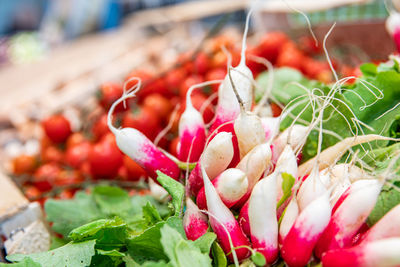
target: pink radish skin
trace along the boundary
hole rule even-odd
[[[231,249],[230,238],[232,243],[233,247],[246,246],[251,246],[249,241],[241,229],[239,225],[231,211],[225,206],[211,182],[204,168],[202,166],[202,175],[204,184],[206,199],[207,200],[208,212],[213,216],[209,216],[210,225],[217,236],[219,242],[223,250],[226,254],[230,253],[228,257],[233,261],[233,256],[231,252],[232,248]],[[239,261],[243,260],[250,256],[250,251],[246,248],[240,248],[235,250],[237,257]]]
[[[299,214],[299,210],[297,202],[296,197],[293,197],[290,201],[285,210],[284,213],[279,229],[279,242],[282,244],[283,241],[286,237],[293,225],[297,218]]]
[[[269,143],[265,143],[257,146],[252,149],[239,163],[236,167],[237,168],[245,172],[247,176],[248,180],[248,189],[246,193],[238,202],[234,207],[239,209],[248,199],[254,186],[261,177],[266,170],[270,164],[271,160],[271,151]]]
[[[369,242],[387,238],[394,237],[400,237],[400,204],[399,204],[393,208],[387,213],[374,225],[363,235],[362,239],[361,244],[364,244]]]
[[[353,188],[354,183],[350,188],[347,196],[334,212],[328,226],[317,243],[315,254],[320,259],[324,252],[334,249],[344,248],[349,246],[352,244],[352,240],[354,236],[360,228],[374,207],[383,184],[377,180],[369,180],[363,183],[361,187],[359,183],[355,185],[356,189]]]
[[[178,180],[180,176],[180,170],[177,164],[161,152],[146,136],[136,129],[130,128],[117,129],[112,124],[112,115],[117,105],[129,98],[134,96],[136,91],[140,89],[140,79],[134,79],[138,81],[137,85],[137,89],[128,93],[124,93],[120,98],[113,103],[109,110],[107,120],[108,127],[115,136],[117,145],[121,151],[127,155],[136,162],[146,171],[148,175],[155,179],[158,176],[156,172],[158,170],[171,177]]]
[[[299,189],[297,196],[297,201],[299,206],[299,210],[301,211],[305,209],[307,205],[311,203],[312,201],[326,193],[326,189],[324,185],[319,177],[319,172],[317,168],[314,168],[314,169],[308,177],[304,180]]]
[[[268,264],[271,264],[275,262],[278,256],[278,225],[276,213],[277,197],[276,188],[277,178],[277,174],[274,173],[260,180],[253,188],[249,202],[248,212],[252,244],[254,249],[263,254]]]
[[[332,250],[325,253],[322,258],[322,266],[327,267],[373,267],[380,266],[391,267],[400,266],[400,238],[389,238],[371,242],[364,243],[351,248]]]
[[[226,169],[232,160],[233,156],[232,134],[225,132],[220,132],[209,142],[204,151],[198,163],[194,169],[190,174],[188,180],[188,189],[191,195],[196,196],[198,192],[203,186],[203,180],[201,172],[201,167],[204,167],[210,179],[214,179],[216,177]]]
[[[186,201],[186,210],[183,219],[183,224],[186,235],[188,239],[193,241],[197,239],[206,233],[208,229],[208,223],[207,216],[201,212],[194,202],[189,198],[187,198]]]
[[[247,201],[242,207],[239,214],[238,219],[240,226],[244,233],[249,237],[251,236],[250,230],[249,217],[248,212],[248,208],[249,202]]]
[[[238,169],[230,168],[221,173],[218,177],[213,180],[212,182],[221,199],[228,208],[232,207],[243,195],[247,192],[248,182],[246,174],[242,171]],[[196,199],[196,202],[200,209],[207,209],[207,206],[204,188],[204,186],[199,192]]]
[[[329,193],[327,191],[326,193],[314,200],[300,213],[293,226],[284,239],[282,245],[281,254],[287,265],[291,267],[301,267],[306,265],[309,261],[312,255],[313,250],[318,240],[329,223],[331,215],[331,209],[329,197]]]
[[[256,146],[265,142],[265,133],[260,118],[256,115],[245,111],[241,111],[238,117],[234,123],[234,128],[238,141],[239,148],[240,154],[240,158],[242,158],[252,149]]]
[[[276,137],[279,132],[279,121],[280,123],[279,117],[261,117],[261,122],[264,129],[265,134],[265,138],[267,142],[271,141],[272,139]]]
[[[179,135],[180,139],[178,149],[178,156],[179,160],[186,162],[195,162],[199,159],[202,152],[203,152],[206,140],[206,132],[204,123],[202,115],[193,107],[191,100],[191,93],[194,87],[191,87],[188,91],[186,97],[186,108],[181,116],[179,124]]]

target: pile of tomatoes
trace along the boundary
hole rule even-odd
[[[102,84],[98,92],[98,109],[102,110],[95,116],[88,116],[81,118],[86,130],[73,132],[67,118],[60,114],[56,114],[44,119],[41,123],[44,133],[41,142],[39,155],[20,155],[13,160],[13,172],[17,179],[22,176],[27,178],[21,183],[25,194],[29,199],[42,200],[52,192],[60,198],[71,198],[77,189],[82,188],[84,184],[106,179],[116,181],[136,181],[147,176],[142,168],[128,157],[120,152],[107,126],[107,112],[113,102],[123,94],[123,84],[127,81],[126,88],[132,87],[137,81],[131,80],[132,77],[139,77],[143,83],[137,97],[117,106],[113,124],[118,126],[135,128],[139,130],[165,150],[175,156],[178,142],[178,129],[179,117],[185,108],[185,95],[190,86],[204,81],[224,79],[227,72],[227,63],[230,56],[232,66],[238,65],[240,58],[240,43],[222,35],[214,38],[207,43],[200,52],[183,54],[178,57],[175,67],[166,73],[158,74],[142,69],[136,69],[129,74],[124,81],[118,83],[112,82]],[[276,66],[288,66],[298,69],[310,78],[328,82],[332,79],[329,65],[324,61],[315,60],[315,56],[322,53],[321,48],[309,37],[300,38],[298,45],[282,32],[272,32],[263,36],[257,45],[247,48],[247,64],[255,76],[266,70],[266,66],[254,61],[251,56],[265,58]],[[213,118],[218,84],[193,91],[192,98],[193,106],[202,112],[205,122],[209,123]],[[161,131],[168,126],[165,134],[158,136]],[[229,56],[222,47],[229,51]],[[351,72],[354,68],[348,68]]]

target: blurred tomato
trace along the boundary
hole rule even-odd
[[[206,74],[205,80],[209,81],[214,80],[224,80],[225,77],[227,72],[226,68],[215,68],[211,70]],[[213,84],[215,85],[211,85],[213,92],[217,92],[219,87],[219,84]]]
[[[282,67],[282,66],[291,67],[301,71],[304,58],[305,58],[304,54],[299,50],[293,42],[288,42],[283,45],[283,46],[281,51],[277,59],[277,66]]]
[[[149,95],[144,99],[143,106],[145,108],[151,109],[157,113],[158,117],[162,119],[162,120],[166,120],[173,107],[169,100],[161,95],[156,93],[155,94],[151,94]]]
[[[112,178],[116,176],[118,172],[118,170],[122,164],[122,154],[115,143],[115,141],[113,142],[111,138],[105,136],[101,141],[92,146],[89,153],[89,157],[90,171],[94,178]]]
[[[168,118],[168,123],[171,123],[171,127],[170,132],[172,133],[176,133],[178,132],[179,124],[180,117],[184,109],[180,106],[179,110],[171,112]]]
[[[41,191],[44,192],[51,190],[61,170],[60,166],[54,163],[46,163],[38,168],[35,172],[33,176],[33,180],[32,182],[34,186]]]
[[[174,69],[168,72],[165,78],[166,82],[168,87],[172,92],[177,93],[179,89],[182,82],[183,82],[187,75],[186,71],[182,68],[176,68],[178,69]]]
[[[106,134],[110,132],[107,123],[107,114],[102,114],[94,124],[92,127],[91,132],[93,134],[94,138],[94,140],[98,140],[100,139]]]
[[[57,198],[60,199],[69,199],[73,198],[74,194],[75,194],[76,190],[70,189],[66,189],[62,190],[60,194],[58,194]]]
[[[121,85],[117,83],[107,82],[109,83],[104,83],[101,87],[99,93],[99,102],[102,107],[107,111],[108,111],[112,104],[121,97],[123,93],[123,89]],[[124,106],[121,102],[115,109],[116,113],[117,112],[124,110]],[[127,109],[128,107],[128,102],[127,104]]]
[[[269,32],[262,37],[258,46],[257,47],[257,51],[256,55],[265,58],[274,64],[276,61],[280,52],[284,50],[286,44],[289,40],[289,39],[285,33],[279,32]]]
[[[298,39],[298,43],[301,50],[306,53],[310,55],[318,54],[322,52],[323,50],[323,48],[321,44],[318,44],[318,42],[316,42],[312,36],[303,36]]]
[[[28,200],[36,200],[40,198],[42,194],[42,193],[37,187],[30,185],[24,188],[24,194]]]
[[[52,142],[57,143],[61,143],[65,141],[69,136],[71,133],[71,128],[70,123],[64,116],[60,115],[54,115],[42,121],[42,125],[46,134]]]
[[[196,57],[194,63],[194,73],[198,74],[203,75],[208,71],[211,66],[211,64],[210,59],[207,54],[203,52],[199,52]]]
[[[169,151],[168,149],[169,153],[170,153],[176,157],[178,157],[178,151],[179,137],[174,138],[172,141],[171,140],[169,147]]]
[[[144,134],[150,139],[153,140],[156,136],[158,132],[155,130],[160,128],[160,123],[159,118],[156,112],[150,108],[143,107],[135,109],[134,111],[125,114],[123,118],[122,125],[124,127],[129,127],[134,128],[140,131]]]
[[[180,87],[179,94],[181,98],[185,98],[186,96],[186,94],[190,87],[196,84],[198,84],[204,82],[204,80],[201,76],[197,75],[191,75],[185,79],[181,84]],[[202,91],[204,89],[202,88],[197,88],[193,91],[192,95]]]
[[[76,185],[82,183],[84,180],[82,175],[79,171],[75,170],[64,170],[60,171],[55,180],[55,185],[57,186],[61,186]]]
[[[70,148],[74,146],[83,142],[87,141],[86,137],[80,132],[75,132],[77,133],[72,133],[68,138],[66,142],[66,149]]]
[[[89,142],[86,141],[71,147],[67,148],[65,155],[65,163],[74,168],[78,168],[82,165],[83,161],[84,163],[88,158],[91,146]]]
[[[125,168],[126,166],[127,176],[128,180],[132,181],[136,181],[140,180],[141,177],[147,177],[147,174],[145,170],[138,164],[126,155],[124,155],[124,159],[123,160]]]
[[[125,80],[126,85],[125,86],[126,90],[128,90],[133,89],[131,88],[138,83],[137,79],[138,77],[141,81],[142,85],[147,83],[151,80],[153,75],[150,73],[144,70],[135,70],[128,74],[128,75],[126,79]]]
[[[13,169],[13,173],[17,175],[25,174],[29,174],[33,173],[37,165],[37,161],[35,157],[31,155],[20,155],[13,159],[12,163]]]
[[[41,152],[41,158],[43,162],[49,162],[62,163],[64,159],[64,153],[62,150],[57,147],[53,145],[52,145],[50,146],[49,146],[42,151]]]

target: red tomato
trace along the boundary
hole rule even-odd
[[[274,64],[276,61],[280,52],[284,50],[285,43],[286,44],[289,40],[289,39],[285,33],[279,32],[270,32],[266,34],[261,38],[261,39],[257,49],[258,50],[257,55],[265,58]]]
[[[146,109],[147,108],[151,109],[156,112],[159,117],[163,120],[167,119],[170,112],[172,111],[173,107],[169,100],[161,95],[156,93],[154,94],[148,95],[144,100],[143,105]]]
[[[72,133],[68,138],[66,142],[66,149],[70,148],[74,146],[82,143],[83,142],[87,141],[86,137],[80,132],[75,132],[77,133]]]
[[[60,171],[56,178],[55,183],[55,185],[59,186],[76,185],[82,183],[84,180],[82,175],[79,171],[75,170],[64,170]]]
[[[209,81],[214,80],[224,80],[225,77],[227,72],[226,68],[215,68],[211,70],[206,74],[205,80]],[[213,92],[217,92],[219,87],[219,84],[213,84],[215,85],[211,85]]]
[[[277,59],[277,66],[282,67],[282,66],[291,67],[301,71],[304,58],[304,56],[302,52],[297,48],[295,44],[291,42],[287,42],[282,48],[282,49]]]
[[[302,63],[303,65],[302,70],[305,75],[313,79],[316,79],[320,73],[327,71],[330,72],[330,68],[328,63],[315,60],[313,58],[305,57],[304,58]]]
[[[51,190],[53,186],[55,181],[61,170],[61,169],[58,164],[52,163],[46,163],[38,168],[34,174],[33,177],[33,185],[38,189],[43,192]]]
[[[29,174],[33,173],[37,165],[37,161],[35,157],[30,155],[20,155],[13,159],[12,163],[13,169],[13,173],[17,175],[25,174]]]
[[[71,128],[70,123],[64,116],[60,115],[54,115],[42,121],[42,125],[46,134],[52,142],[57,143],[61,143],[65,141],[70,136],[71,132]]]
[[[209,69],[211,64],[210,63],[210,59],[207,54],[203,52],[199,52],[195,59],[194,63],[195,73],[197,74],[204,75]]]
[[[79,168],[82,164],[84,162],[88,159],[89,154],[90,150],[90,143],[86,141],[69,148],[67,148],[65,155],[65,162],[70,166],[74,168]]]
[[[313,36],[303,36],[298,39],[299,46],[301,50],[310,55],[317,54],[321,53],[323,50],[322,44],[319,44],[315,42],[314,38],[311,37]]]
[[[110,132],[107,123],[107,114],[103,114],[103,115],[98,118],[98,119],[92,127],[91,131],[94,137],[94,140],[98,140],[100,139],[106,134]]]
[[[127,176],[128,180],[132,181],[136,181],[140,180],[141,177],[147,177],[147,174],[145,170],[138,164],[130,158],[128,156],[124,155],[124,157],[123,161],[127,171]]]
[[[172,119],[173,120],[170,131],[172,133],[176,133],[178,132],[179,124],[180,117],[184,109],[183,110],[182,105],[179,110],[175,113],[176,112],[171,112],[169,116],[168,121],[169,123]]]
[[[170,153],[176,157],[178,157],[178,151],[179,137],[174,138],[170,143],[169,148],[169,153]]]
[[[74,194],[75,194],[76,190],[69,189],[65,189],[63,190],[62,190],[60,194],[56,197],[59,199],[69,199],[73,198]]]
[[[41,152],[41,157],[43,162],[49,162],[62,163],[64,159],[64,152],[55,146],[50,146]]]
[[[33,186],[28,186],[24,189],[24,193],[25,197],[29,200],[36,200],[40,198],[42,194],[42,193],[37,187]]]
[[[153,140],[156,136],[158,132],[155,130],[160,128],[160,123],[159,118],[156,113],[156,112],[149,108],[143,107],[137,109],[132,112],[126,113],[123,118],[122,125],[124,127],[129,127],[134,128],[140,131],[144,134],[150,139]]]
[[[181,98],[183,98],[185,97],[187,92],[191,86],[204,82],[204,80],[201,76],[197,75],[191,75],[184,80],[182,84],[181,82],[179,93]],[[200,92],[204,89],[200,88],[198,88],[194,90],[192,94],[193,95],[198,92]]]
[[[121,85],[117,83],[108,82],[103,84],[100,89],[99,96],[100,97],[99,102],[102,107],[107,111],[115,101],[121,97],[123,93],[123,89]],[[116,107],[115,111],[120,111],[124,110],[123,104],[121,103]]]
[[[273,117],[277,117],[281,114],[282,110],[276,103],[271,103],[270,105],[272,112]]]
[[[174,69],[168,72],[165,78],[168,88],[173,92],[178,92],[178,88],[179,89],[181,84],[185,78],[186,78],[187,74],[185,70],[181,68],[177,68],[179,69]]]
[[[114,142],[108,141],[108,139],[102,139],[101,141],[92,146],[89,155],[90,170],[94,178],[112,178],[116,176],[118,172],[118,170],[122,164],[122,155],[120,151]]]
[[[129,74],[125,80],[126,86],[125,86],[127,90],[131,89],[133,86],[137,84],[137,80],[136,80],[132,78],[139,78],[141,81],[142,85],[146,84],[147,83],[151,80],[153,75],[150,73],[144,70],[134,70]],[[132,79],[131,81],[128,80]]]

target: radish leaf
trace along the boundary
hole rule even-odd
[[[171,196],[172,198],[172,203],[175,211],[175,215],[180,214],[182,213],[184,194],[184,186],[180,183],[167,175],[166,175],[159,171],[156,171],[158,175],[157,180]]]

